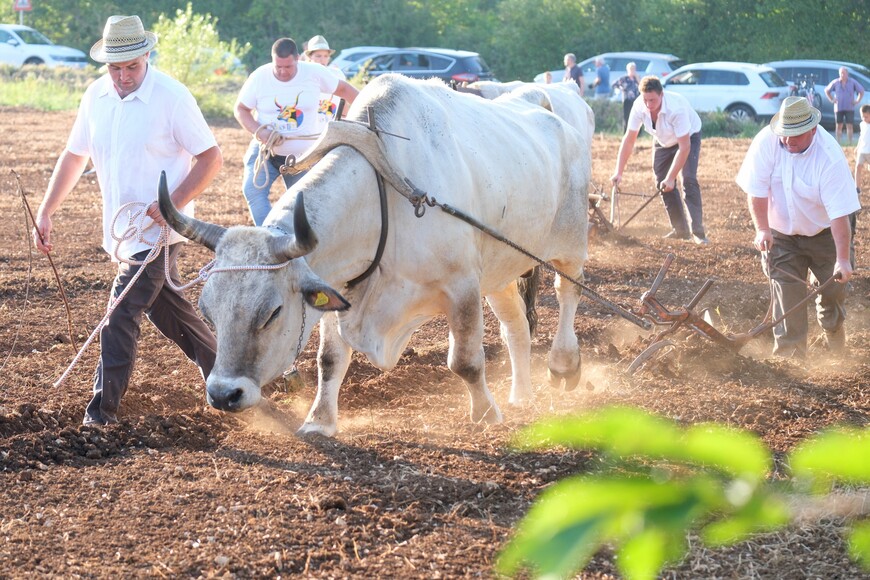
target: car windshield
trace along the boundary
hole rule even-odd
[[[765,83],[770,87],[782,87],[787,86],[787,83],[781,78],[777,72],[773,71],[759,73],[760,76]]]
[[[35,30],[22,29],[16,31],[16,32],[26,44],[35,45],[49,45],[53,44],[50,40],[41,33]]]

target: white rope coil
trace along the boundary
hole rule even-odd
[[[269,175],[267,164],[271,157],[275,155],[274,150],[286,141],[293,140],[315,140],[319,138],[319,134],[312,135],[286,136],[281,134],[275,129],[274,124],[265,124],[260,126],[253,134],[255,139],[261,130],[268,129],[271,131],[265,142],[260,142],[257,156],[254,163],[252,182],[256,188],[261,189],[268,185]],[[262,175],[262,183],[257,179]]]

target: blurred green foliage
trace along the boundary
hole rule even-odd
[[[530,567],[538,577],[565,577],[583,568],[603,543],[615,546],[617,567],[627,579],[655,579],[666,564],[679,560],[687,551],[686,537],[689,530],[699,530],[701,541],[710,546],[730,545],[758,532],[774,530],[789,524],[794,497],[807,493],[826,494],[837,484],[867,485],[870,481],[870,428],[832,430],[811,438],[792,452],[786,464],[791,466],[793,477],[787,484],[766,481],[772,466],[772,454],[753,433],[707,423],[682,428],[673,422],[636,409],[609,408],[576,417],[548,420],[529,427],[517,435],[516,444],[520,449],[567,447],[594,450],[604,455],[605,472],[567,478],[548,488],[536,501],[496,563],[498,572],[512,576]],[[870,521],[859,521],[852,527],[849,538],[850,554],[870,571]]]

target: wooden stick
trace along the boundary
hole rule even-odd
[[[50,253],[46,253],[49,262],[58,285],[58,289],[66,310],[68,322],[68,328],[70,340],[74,353],[78,353],[78,348],[74,337],[71,313],[71,310],[58,272],[51,257]],[[14,169],[10,171],[15,177],[17,182],[19,194],[26,209],[34,228],[34,230],[42,243],[44,244],[44,240],[36,225],[35,218],[29,204],[20,182],[20,177]]]

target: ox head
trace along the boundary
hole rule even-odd
[[[302,192],[297,195],[294,210],[294,234],[275,235],[263,227],[234,227],[229,229],[192,218],[177,211],[170,198],[164,175],[161,175],[158,199],[161,213],[171,228],[188,238],[216,251],[216,262],[203,288],[199,303],[202,313],[215,329],[217,340],[216,362],[207,380],[207,401],[215,408],[234,412],[246,409],[260,402],[262,386],[275,379],[294,363],[300,339],[304,345],[322,312],[347,309],[350,304],[312,271],[303,257],[317,247],[317,240],[306,217]],[[257,268],[270,265],[283,267],[268,269]]]

